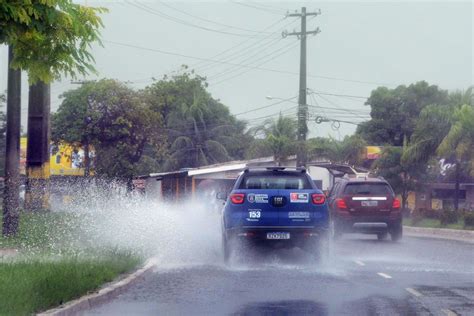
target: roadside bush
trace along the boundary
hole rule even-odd
[[[448,224],[453,224],[458,222],[459,218],[460,218],[459,213],[454,210],[450,209],[443,209],[440,214],[440,222],[442,226],[446,226]]]
[[[473,226],[474,228],[474,211],[468,211],[464,213],[464,227],[469,226]]]
[[[431,219],[440,219],[440,210],[431,209],[427,209],[423,211],[423,217]]]
[[[413,225],[415,225],[420,222],[423,218],[424,209],[416,209],[412,211],[411,216],[411,220]]]

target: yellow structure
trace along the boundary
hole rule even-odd
[[[84,158],[84,152],[82,148],[68,144],[61,144],[58,146],[51,144],[50,169],[50,176],[84,176],[84,168],[83,164]],[[20,173],[26,176],[26,171],[25,169],[26,163],[27,137],[22,137],[20,141]],[[92,149],[90,153],[94,153]],[[92,171],[90,175],[94,175]]]
[[[365,158],[371,160],[376,159],[380,157],[382,151],[382,147],[378,146],[366,146],[366,153]]]

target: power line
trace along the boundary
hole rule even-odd
[[[125,0],[125,3],[153,15],[159,16],[165,19],[172,21],[176,23],[195,28],[207,31],[212,32],[228,35],[242,37],[258,37],[258,35],[253,35],[247,34],[237,33],[214,29],[195,24],[182,19],[176,18],[160,11],[152,8],[142,3],[136,3]]]
[[[290,100],[294,99],[298,96],[296,96],[286,99],[278,100],[280,101],[264,106],[260,107],[250,110],[243,112],[239,112],[241,113],[234,114],[234,116],[237,116],[253,112],[259,110],[271,107],[285,102],[291,102]]]
[[[310,90],[312,91],[319,94],[324,95],[331,96],[344,97],[355,98],[364,99],[368,99],[368,97],[355,95],[337,94],[331,93],[327,93],[311,89]]]
[[[268,33],[269,32],[251,30],[251,29],[242,28],[222,23],[197,16],[189,13],[185,11],[174,7],[167,3],[163,1],[158,1],[160,4],[165,6],[177,12],[179,12],[187,16],[203,21],[213,24],[242,31],[250,32],[255,33],[260,33],[260,34],[264,33]]]
[[[277,15],[281,15],[281,11],[280,13],[278,10],[270,8],[263,8],[247,3],[235,1],[231,0],[232,3],[250,8],[265,12],[271,14]]]
[[[227,56],[227,58],[237,55],[242,51],[244,51],[248,48],[249,48],[253,46],[251,45],[246,48],[242,48],[242,44],[243,45],[248,42],[257,39],[249,38],[235,45],[230,47],[211,57],[212,58],[216,58],[220,56],[224,55],[228,52],[236,48],[241,48],[241,49]],[[262,30],[262,32],[270,29],[284,20],[284,18],[282,18],[278,20],[269,25]],[[205,64],[207,62],[200,62],[193,66],[194,67],[200,67],[200,64],[204,63]],[[295,21],[291,21],[289,24],[293,23]],[[213,65],[214,62],[209,63]],[[265,41],[265,38],[262,40]]]
[[[342,108],[342,107],[335,103],[323,96],[318,93],[314,93],[318,96],[324,100],[332,105],[336,106],[338,108]],[[348,112],[358,117],[362,117],[360,115],[351,110],[347,109],[347,113]]]
[[[265,59],[263,62],[257,64],[257,66],[261,66],[285,54],[293,49],[299,43],[289,43],[291,44],[280,48],[280,49],[267,55],[261,57],[257,59],[252,63],[247,65],[251,65],[260,60]],[[227,81],[246,73],[250,71],[249,69],[245,69],[245,70],[237,74],[219,81],[212,84],[215,86],[225,81]],[[224,72],[221,73],[216,76],[219,77],[226,74],[225,70]],[[268,57],[269,57],[275,53],[278,53],[280,50],[280,53],[270,58],[266,59]],[[237,68],[230,72],[234,72],[240,68]],[[216,78],[211,77],[211,81],[212,80]],[[283,51],[281,50],[284,49]]]
[[[209,58],[203,58],[184,54],[162,50],[144,47],[130,44],[107,40],[103,40],[103,42],[110,43],[116,45],[137,49],[154,52],[162,54],[204,61],[212,62],[231,65],[235,66],[239,66],[245,68],[277,73],[291,75],[299,75],[299,73],[295,72],[275,69],[262,67],[253,66],[249,66],[241,64],[223,61],[224,60],[217,60]],[[332,77],[322,76],[318,76],[309,74],[306,76],[314,78],[331,80],[340,81],[344,81],[358,83],[378,85],[387,85],[382,83],[369,82],[354,80]]]

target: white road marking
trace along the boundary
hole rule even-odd
[[[380,272],[378,273],[377,274],[382,277],[387,279],[391,279],[392,277],[390,275],[383,273]]]
[[[448,316],[458,316],[458,314],[448,309],[442,309],[441,311],[447,315]]]
[[[354,262],[360,266],[365,266],[365,263],[361,262],[363,261],[355,260]]]
[[[412,288],[406,288],[406,292],[407,291],[416,297],[420,297],[424,295],[423,294],[416,290]]]

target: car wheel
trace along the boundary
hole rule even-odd
[[[398,224],[394,226],[390,234],[391,236],[391,240],[394,242],[398,241],[402,238],[403,234],[403,226],[400,224]]]
[[[382,233],[377,233],[377,239],[380,240],[386,240],[388,236],[388,233],[386,232]]]

